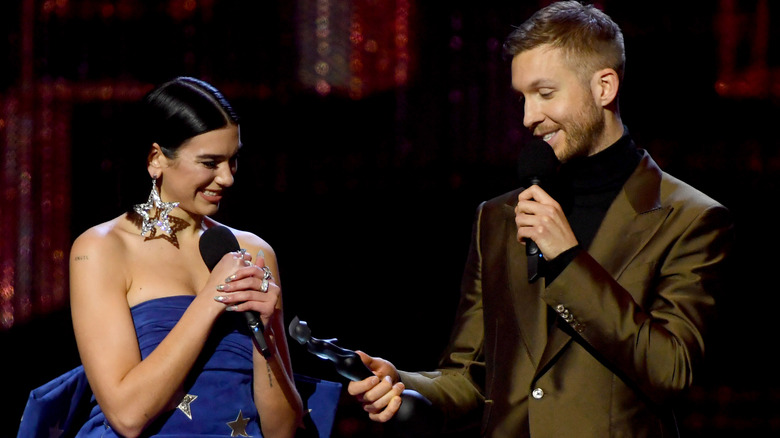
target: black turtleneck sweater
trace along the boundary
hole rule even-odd
[[[545,278],[548,286],[557,276],[575,257],[581,249],[589,247],[608,209],[627,180],[636,168],[644,153],[637,148],[624,126],[624,134],[619,140],[604,150],[592,156],[573,159],[561,165],[555,190],[558,195],[556,199],[561,205],[574,234],[578,241],[578,245],[560,255],[548,263]]]

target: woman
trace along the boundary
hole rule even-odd
[[[254,436],[281,437],[294,435],[302,416],[302,402],[295,388],[283,323],[277,262],[272,248],[255,234],[231,229],[245,252],[228,253],[209,271],[200,254],[199,239],[206,229],[220,225],[208,216],[216,213],[225,190],[233,184],[241,145],[238,120],[230,105],[216,88],[195,78],[179,77],[160,86],[145,96],[142,112],[147,119],[140,128],[149,132],[146,141],[148,172],[153,184],[148,202],[136,205],[133,211],[85,231],[73,244],[70,261],[71,303],[74,331],[83,367],[98,404],[78,436]],[[247,311],[257,312],[265,328],[265,337],[271,353],[266,359],[254,346],[242,314]]]

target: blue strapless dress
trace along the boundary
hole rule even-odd
[[[177,409],[163,414],[146,430],[143,436],[166,437],[234,437],[241,436],[262,437],[257,409],[253,401],[252,381],[253,377],[253,341],[240,315],[226,313],[219,318],[198,360],[185,383],[185,397]],[[131,310],[143,359],[147,357],[167,335],[193,300],[195,296],[172,296],[151,300],[134,306]],[[77,434],[78,438],[116,437],[99,406],[95,404],[88,421]]]

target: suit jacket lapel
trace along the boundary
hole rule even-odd
[[[670,212],[670,207],[662,208],[660,198],[661,170],[645,151],[643,158],[635,171],[627,181],[624,187],[608,210],[587,252],[604,267],[615,279],[620,280],[620,276],[628,265],[656,232]],[[537,368],[537,375],[543,373],[554,358],[571,340],[571,335],[555,323],[547,338],[547,343]]]
[[[519,243],[516,238],[517,232],[514,210],[517,202],[517,197],[513,196],[504,207],[506,218],[505,222],[507,273],[507,287],[513,303],[520,336],[525,345],[530,361],[537,367],[547,342],[547,304],[540,298],[544,282],[540,280],[533,284],[528,283],[527,259],[525,253],[525,246]]]
[[[627,266],[655,233],[668,215],[670,208],[662,208],[660,198],[661,170],[645,151],[644,157],[609,209],[588,251],[614,278],[618,279]]]

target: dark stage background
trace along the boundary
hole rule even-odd
[[[64,218],[47,230],[66,245],[89,226],[117,216],[124,206],[146,200],[148,185],[140,165],[131,165],[123,147],[132,135],[131,104],[152,85],[180,74],[205,78],[224,90],[242,117],[243,142],[237,183],[216,219],[263,236],[275,248],[280,264],[287,321],[296,315],[308,322],[317,338],[338,337],[340,345],[391,359],[403,370],[433,369],[446,342],[457,302],[460,277],[470,237],[472,217],[479,202],[516,187],[515,155],[527,135],[510,89],[508,65],[500,58],[500,44],[509,32],[546,1],[363,1],[310,0],[261,2],[172,0],[149,5],[138,0],[3,1],[0,5],[0,99],[4,162],[2,195],[4,260],[0,293],[4,310],[0,340],[3,407],[0,417],[0,436],[14,436],[29,391],[79,363],[67,309],[66,255],[53,258],[56,269],[40,270],[40,259],[16,257],[46,236],[42,231],[17,239],[21,221],[8,222],[18,211],[35,221],[53,213],[16,189],[22,178],[35,178],[37,163],[16,179],[8,154],[25,146],[31,156],[51,160],[52,150],[63,156],[49,173],[61,178],[55,212]],[[777,31],[772,28],[780,13],[765,1],[624,2],[612,0],[599,3],[624,29],[628,62],[620,108],[633,136],[667,171],[703,190],[733,210],[739,236],[728,293],[720,299],[721,323],[715,329],[708,370],[679,409],[683,437],[762,437],[780,434],[780,384],[773,359],[776,311],[780,302],[773,280],[778,242],[772,205],[777,200],[780,153],[773,126],[778,120]],[[369,422],[350,398],[344,397],[334,436],[382,436],[381,426]],[[325,364],[291,343],[295,372],[342,382]],[[8,128],[22,110],[36,128],[52,120],[53,134],[24,141]],[[51,286],[18,287],[23,276],[49,275]],[[8,102],[29,102],[21,111]],[[44,299],[55,288],[65,291]]]

